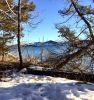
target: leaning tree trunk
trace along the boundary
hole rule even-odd
[[[20,65],[19,69],[21,69],[23,65],[22,55],[21,50],[20,35],[21,37],[21,0],[18,0],[18,32],[17,37],[18,49],[19,57]]]

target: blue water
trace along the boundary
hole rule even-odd
[[[42,54],[42,59],[47,59],[49,57],[50,53],[53,54],[51,53],[57,54],[61,55],[59,54],[65,54],[66,53],[68,49],[66,48],[69,48],[69,45],[65,43],[61,45],[47,44],[47,43],[44,45],[37,44],[39,45],[35,44],[37,45],[25,45],[21,47],[22,54],[23,58],[30,58],[35,57],[39,59],[41,59],[41,52]],[[91,58],[89,57],[83,57],[81,66],[83,67],[84,66],[85,67],[86,66],[92,71],[92,68],[94,68],[94,64],[91,66],[93,67],[88,67],[89,66],[90,66],[91,60]],[[10,53],[11,53],[16,56],[18,56],[17,45],[16,46],[12,46],[10,49]]]
[[[65,43],[61,45],[55,44],[57,45],[53,44],[49,44],[45,43],[45,45],[40,44],[42,45],[37,44],[39,45],[25,45],[21,47],[22,54],[23,58],[34,57],[40,58],[41,52],[42,54],[42,56],[46,58],[51,54],[49,53],[59,54],[63,54],[61,53],[67,52],[67,48],[69,47],[67,43],[67,46]],[[12,46],[10,49],[10,51],[13,55],[18,56],[17,45],[16,46]]]

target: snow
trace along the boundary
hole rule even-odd
[[[32,66],[32,64],[29,68],[29,69],[38,70],[52,70],[54,68],[48,68],[37,66]]]
[[[29,68],[37,70],[43,70],[44,68],[45,67],[35,66],[30,66]]]
[[[94,84],[92,83],[87,83],[87,84],[79,82],[74,80],[70,80],[65,78],[58,78],[47,76],[28,75],[25,75],[20,73],[20,74],[12,76],[14,77],[10,79],[11,78],[3,79],[5,80],[9,80],[5,82],[0,82],[0,100],[94,100]]]

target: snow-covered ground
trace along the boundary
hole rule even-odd
[[[14,77],[10,80],[6,82],[0,82],[0,100],[94,100],[94,84],[89,83],[87,84],[81,84],[80,82],[78,83],[77,81],[65,79],[66,78],[55,78],[48,76],[42,76],[30,75],[26,75],[20,74]]]

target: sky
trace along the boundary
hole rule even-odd
[[[34,4],[35,2],[36,7],[35,12],[32,13],[34,17],[35,16],[38,15],[38,17],[34,19],[33,19],[31,23],[35,23],[40,22],[36,27],[37,28],[31,28],[30,26],[26,25],[25,26],[24,32],[24,36],[21,41],[24,43],[38,42],[39,40],[40,42],[45,41],[52,40],[56,41],[60,41],[62,40],[59,36],[58,38],[59,34],[58,31],[55,27],[55,24],[60,23],[64,21],[63,17],[58,13],[59,10],[65,8],[67,6],[66,1],[67,0],[33,0]],[[89,0],[85,0],[85,1],[83,0],[83,3],[87,3],[87,5]],[[74,24],[73,23],[74,21],[73,20],[68,23]]]
[[[35,27],[37,28],[32,28],[29,26],[28,25],[25,27],[24,36],[22,39],[23,42],[30,42],[28,43],[32,42],[41,41],[46,41],[51,40],[58,41],[61,39],[57,36],[59,36],[58,30],[55,28],[55,24],[56,24],[62,21],[62,17],[58,14],[58,10],[62,9],[65,5],[64,6],[64,1],[62,0],[33,0],[34,4],[35,2],[36,8],[34,14],[37,15],[38,13],[38,18],[35,18],[32,22],[32,23],[36,23],[40,21],[40,23]]]

